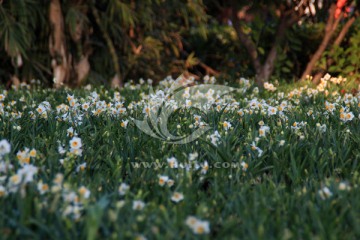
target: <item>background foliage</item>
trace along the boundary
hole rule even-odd
[[[278,15],[282,5],[292,8],[296,7],[297,1],[293,1],[288,5],[289,1],[273,1],[271,4],[265,1],[236,1],[236,5],[230,1],[202,0],[163,1],[157,0],[136,1],[100,0],[53,1],[15,0],[11,1],[0,1],[0,81],[7,84],[22,82],[29,82],[33,79],[39,79],[46,85],[52,85],[54,74],[53,68],[54,60],[61,64],[60,56],[52,56],[49,52],[49,40],[54,27],[49,22],[49,16],[53,13],[48,9],[51,2],[59,2],[61,9],[61,15],[64,25],[63,29],[65,38],[66,55],[70,63],[67,84],[73,86],[89,83],[96,84],[110,84],[112,78],[117,74],[122,84],[126,80],[144,78],[161,79],[168,75],[176,76],[184,72],[199,77],[207,74],[220,76],[230,79],[234,76],[255,77],[256,71],[243,44],[239,40],[232,25],[228,9],[237,8],[241,12],[244,8],[248,9],[242,22],[242,27],[255,43],[260,58],[263,63],[276,38],[276,28],[280,20]],[[296,24],[287,29],[284,39],[279,49],[271,79],[285,79],[291,81],[300,77],[310,59],[323,39],[326,22],[329,16],[328,6],[339,1],[325,1],[311,1],[322,2],[322,8],[316,8],[316,14],[303,17],[300,24]],[[324,69],[335,75],[344,75],[355,79],[359,79],[359,51],[358,47],[360,32],[358,18],[344,40],[334,51],[329,47],[318,63],[316,69]],[[328,58],[334,59],[331,67],[325,67]],[[347,19],[340,20],[340,25],[344,25]],[[346,3],[357,6],[353,0]]]

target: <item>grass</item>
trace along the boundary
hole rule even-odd
[[[358,239],[360,235],[360,213],[359,168],[360,152],[359,95],[332,95],[342,87],[331,84],[325,87],[329,92],[328,97],[324,92],[299,88],[288,88],[282,96],[277,89],[274,93],[265,90],[260,96],[250,88],[241,86],[245,93],[233,95],[235,101],[220,101],[211,105],[207,111],[202,113],[194,108],[180,108],[169,118],[168,129],[174,135],[190,134],[196,127],[195,114],[201,114],[201,119],[212,128],[195,141],[185,144],[170,144],[165,141],[151,137],[137,128],[131,118],[143,119],[147,100],[140,101],[149,91],[148,86],[128,86],[118,94],[111,90],[100,88],[93,90],[46,90],[38,88],[4,91],[3,108],[0,114],[0,140],[5,139],[12,146],[9,153],[0,146],[0,235],[2,239],[132,239],[136,238],[161,239]],[[176,157],[177,164],[191,164],[192,168],[170,168],[167,160]],[[110,109],[123,100],[125,113],[112,114]],[[287,106],[282,113],[268,114],[269,107],[281,107],[286,102]],[[37,168],[32,179],[25,180],[30,176],[29,171],[22,173],[29,165]],[[351,120],[340,119],[341,111],[355,115]],[[185,197],[177,203],[171,199],[176,191]],[[261,123],[270,128],[262,138],[260,135]],[[138,167],[133,163],[153,163],[152,168]],[[174,181],[168,181],[161,187],[159,176],[165,176]],[[130,188],[122,194],[118,189],[123,182]],[[333,113],[324,106],[326,102],[335,103]],[[72,147],[70,141],[81,141],[80,148]],[[228,130],[224,129],[224,121],[232,124]],[[251,100],[262,106],[251,108]],[[52,106],[38,110],[39,106],[46,106],[45,100]],[[83,109],[82,104],[88,102],[90,106],[88,110]],[[129,121],[126,127],[120,124],[124,119]],[[195,222],[189,222],[190,215],[196,217]],[[94,91],[98,92],[98,98],[90,93]],[[213,136],[216,130],[221,137]],[[326,125],[326,131],[318,125]],[[101,101],[107,102],[103,107]]]

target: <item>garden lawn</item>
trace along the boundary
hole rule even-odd
[[[339,92],[343,79],[326,77],[317,88],[301,87],[282,92],[270,83],[260,93],[243,78],[233,86],[237,89],[231,96],[217,96],[217,90],[199,93],[207,99],[204,109],[199,109],[195,102],[178,102],[169,100],[167,93],[175,79],[163,79],[151,96],[148,82],[129,83],[119,92],[102,88],[65,89],[55,90],[24,85],[18,90],[0,90],[0,239],[7,239],[262,239],[360,239],[360,233],[360,146],[360,94]],[[137,127],[133,119],[144,120],[153,111],[165,105],[174,109],[167,123],[167,128],[173,136],[188,135],[197,130],[206,127],[210,129],[193,141],[182,144],[169,143],[169,139],[150,136]],[[184,99],[191,99],[192,91],[185,89]],[[215,79],[206,79],[207,84],[215,84]],[[153,132],[159,130],[155,122],[151,128]],[[189,79],[190,87],[195,83]]]

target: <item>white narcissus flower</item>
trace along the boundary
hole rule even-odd
[[[333,113],[335,109],[336,105],[336,103],[331,103],[327,101],[325,101],[325,109],[329,112]]]
[[[201,118],[201,116],[199,115],[194,115],[194,118],[196,122],[200,122]]]
[[[351,112],[347,112],[347,113],[342,112],[341,114],[340,112],[340,118],[343,122],[347,122],[353,120],[354,116],[355,115]]]
[[[85,162],[77,166],[76,171],[77,172],[84,171],[86,169],[87,163]]]
[[[204,221],[198,220],[193,228],[193,232],[196,234],[208,234],[210,231],[210,226],[208,221]]]
[[[9,142],[5,139],[4,139],[0,141],[0,155],[4,155],[10,153],[11,149],[11,146]]]
[[[7,196],[7,192],[5,187],[1,185],[0,186],[0,198],[3,197]]]
[[[63,146],[59,143],[58,150],[59,154],[61,154],[61,155],[66,153],[66,151]]]
[[[85,187],[86,186],[81,186],[78,190],[78,191],[80,195],[81,196],[86,199],[88,199],[90,196],[90,190]]]
[[[33,180],[34,175],[38,173],[38,168],[30,164],[27,164],[22,167],[22,168],[17,171],[17,175],[19,175],[22,180],[26,183],[32,182]]]
[[[28,148],[26,148],[22,151],[18,151],[17,154],[17,159],[18,159],[20,164],[22,165],[29,164],[30,162],[30,152]]]
[[[118,190],[119,194],[120,195],[122,196],[126,194],[130,188],[128,184],[124,183],[121,183]]]
[[[80,156],[82,156],[82,149],[77,149],[71,148],[70,151],[72,153],[75,155]]]
[[[150,107],[149,106],[145,106],[147,107],[144,107],[143,112],[144,113],[147,115],[149,115],[151,111]]]
[[[185,223],[193,232],[193,233],[201,235],[210,233],[210,225],[208,221],[200,220],[193,216],[188,216],[185,222]]]
[[[215,131],[214,134],[210,135],[211,143],[216,146],[217,146],[221,138],[221,137],[218,131]]]
[[[126,112],[126,108],[119,108],[119,113],[122,114]]]
[[[61,173],[57,173],[55,176],[54,180],[53,181],[54,184],[56,185],[60,185],[62,184],[64,179],[64,175]]]
[[[275,91],[277,89],[272,83],[266,82],[265,81],[264,85],[263,85],[266,90],[271,91]]]
[[[277,109],[274,107],[269,107],[268,110],[268,115],[275,115],[277,113]]]
[[[247,163],[243,161],[244,162],[241,162],[242,169],[243,171],[247,171],[248,167],[248,164]]]
[[[72,137],[75,135],[76,136],[77,135],[76,131],[74,131],[73,127],[71,127],[67,129],[67,136]]]
[[[163,186],[168,182],[169,178],[168,176],[159,176],[159,181],[158,182],[160,186]]]
[[[46,110],[44,106],[41,105],[40,104],[36,110],[39,114],[43,114]]]
[[[123,200],[119,200],[121,201],[116,202],[115,207],[118,209],[122,208],[125,204],[125,201]]]
[[[170,178],[167,182],[167,186],[170,187],[172,187],[174,185],[175,181],[171,179]]]
[[[317,125],[316,123],[317,128],[321,133],[325,133],[327,128],[326,124],[324,124],[322,125],[318,123]]]
[[[338,188],[340,188],[338,189],[342,191],[347,190],[351,190],[351,188],[347,182],[340,182]]]
[[[178,163],[176,158],[174,157],[170,157],[172,158],[168,158],[167,161],[171,169],[172,168],[178,168]]]
[[[69,141],[71,149],[80,149],[82,147],[82,143],[81,139],[77,137],[73,137],[70,141],[70,143]]]
[[[14,168],[13,164],[3,161],[0,161],[0,173],[5,173],[5,175],[2,175],[0,178],[0,183],[4,182],[7,177],[6,175],[8,172],[8,171],[13,169]]]
[[[39,181],[37,185],[37,188],[41,195],[42,195],[49,191],[49,185],[45,183],[45,184],[41,181]]]
[[[263,125],[265,126],[261,126],[259,130],[259,136],[261,137],[265,137],[266,136],[266,132],[270,131],[270,127]]]
[[[29,156],[35,158],[37,154],[37,153],[36,149],[32,149],[31,151],[30,149]]]
[[[185,103],[185,107],[188,108],[192,106],[192,101],[190,100],[186,100]]]
[[[20,184],[22,179],[21,180],[21,176],[18,175],[20,174],[16,174],[12,175],[9,179],[9,184],[12,185],[16,185]]]
[[[182,193],[176,192],[171,196],[171,199],[172,201],[177,203],[183,200],[184,199],[184,195]]]
[[[132,205],[133,210],[141,210],[145,207],[145,203],[143,201],[139,200],[134,200],[133,203],[133,207]]]
[[[231,127],[232,126],[230,122],[226,121],[223,122],[223,127],[225,131],[229,130]]]
[[[122,120],[121,124],[120,122],[121,127],[126,128],[128,124],[129,121],[127,120]]]
[[[202,174],[206,174],[209,168],[209,165],[207,161],[206,161],[202,164],[201,165],[201,172]]]
[[[90,105],[90,103],[86,102],[81,105],[83,109],[83,110],[87,111],[89,109]]]
[[[332,193],[328,187],[324,187],[318,191],[318,193],[323,200],[330,198],[333,194]]]
[[[252,150],[254,151],[258,151],[258,157],[261,157],[263,153],[263,150],[256,146],[256,144],[253,140],[252,144],[250,144]]]
[[[190,153],[189,156],[189,161],[193,161],[198,158],[198,153],[196,152],[192,153]]]

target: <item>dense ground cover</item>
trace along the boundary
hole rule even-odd
[[[240,239],[358,239],[360,235],[360,193],[359,189],[360,131],[360,94],[340,92],[345,79],[326,76],[317,88],[301,87],[283,92],[269,83],[261,93],[243,78],[235,86],[237,90],[231,96],[218,94],[216,85],[205,92],[192,92],[194,81],[187,80],[191,87],[185,88],[180,102],[170,100],[167,95],[174,82],[171,78],[164,79],[149,96],[149,83],[142,81],[138,84],[130,83],[120,92],[99,88],[48,90],[26,86],[18,90],[0,91],[0,237],[6,239],[100,239],[104,238],[191,239],[195,238]],[[186,135],[205,127],[210,129],[194,141],[184,144],[170,144],[165,139],[153,138],[139,129],[131,118],[142,120],[163,105],[174,108],[167,127],[172,135]],[[207,100],[200,110],[191,98],[199,94]],[[206,79],[207,84],[214,84],[214,78]],[[153,132],[159,129],[153,123]]]

